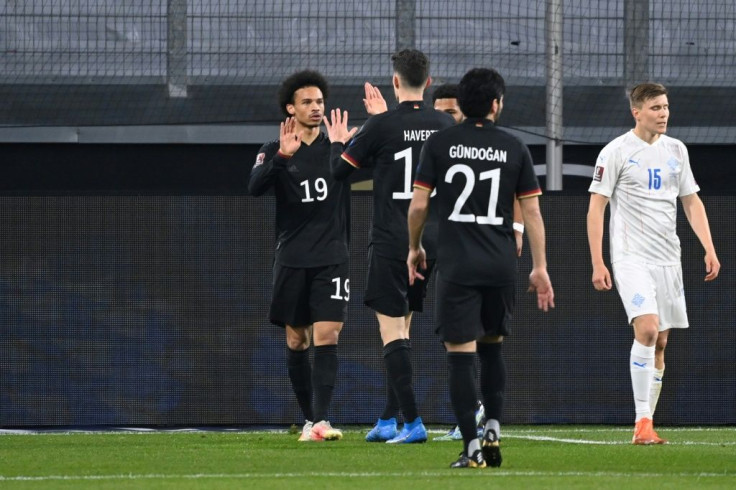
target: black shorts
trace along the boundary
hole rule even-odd
[[[436,331],[442,342],[463,343],[474,341],[486,336],[506,336],[510,334],[510,323],[515,302],[515,285],[498,287],[476,286],[466,286],[443,281],[439,272],[436,279]]]
[[[319,321],[344,322],[347,314],[347,308],[349,297],[349,266],[347,262],[341,264],[312,268],[293,268],[281,266],[275,262],[273,269],[273,288],[272,299],[269,316],[271,322],[282,327],[286,325],[298,327],[307,326]]]
[[[410,286],[408,279],[408,268],[405,261],[383,257],[374,253],[371,246],[368,256],[368,276],[364,300],[364,304],[380,314],[392,317],[404,317],[411,311],[416,312],[423,312],[423,301],[426,296],[427,287],[434,265],[435,260],[427,261],[428,269],[425,271],[421,271],[425,278],[424,280],[416,279],[414,285]]]

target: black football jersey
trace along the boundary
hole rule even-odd
[[[513,230],[513,207],[515,195],[520,199],[541,195],[529,150],[520,140],[495,126],[492,121],[484,119],[472,119],[434,134],[427,140],[422,151],[414,185],[431,191],[436,189],[437,195],[431,202],[430,207],[437,207],[439,212],[439,233],[437,267],[444,280],[470,286],[503,286],[515,283],[517,261],[515,240]]]
[[[251,172],[249,183],[249,192],[257,197],[272,187],[276,198],[276,224],[277,234],[275,260],[283,266],[301,268],[322,266],[342,263],[348,260],[350,200],[350,184],[346,181],[337,181],[332,177],[329,166],[330,140],[321,132],[319,137],[310,144],[302,143],[301,147],[289,158],[282,156],[279,152],[279,140],[264,144],[259,151],[256,162]]]
[[[427,106],[421,100],[400,103],[396,109],[371,117],[350,142],[341,157],[355,168],[373,167],[373,180],[374,206],[371,241],[375,253],[385,257],[405,260],[408,252],[408,236],[407,213],[413,190],[413,184],[420,151],[428,136],[436,131],[453,125],[454,121],[451,116]],[[436,218],[432,216],[428,222],[423,239],[423,244],[429,258],[434,258],[436,253]]]

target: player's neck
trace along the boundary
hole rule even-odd
[[[423,101],[424,90],[418,90],[397,89],[396,92],[396,97],[399,103],[411,101]]]
[[[312,143],[319,136],[320,132],[320,126],[310,127],[299,125],[301,131],[302,137],[302,142],[308,145]]]
[[[660,133],[656,133],[648,131],[638,126],[633,129],[634,134],[640,139],[645,142],[651,145],[655,143],[660,137]]]

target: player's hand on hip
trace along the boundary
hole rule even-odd
[[[417,249],[410,249],[407,259],[407,263],[409,276],[409,284],[413,285],[416,279],[424,280],[425,279],[424,275],[419,272],[420,268],[426,271],[427,267],[426,258],[426,251],[422,248]]]
[[[341,111],[339,108],[330,110],[330,120],[325,116],[323,119],[330,141],[334,143],[339,142],[344,144],[351,139],[358,129],[359,128],[348,129],[348,111]]]
[[[369,115],[376,115],[387,111],[387,104],[379,89],[368,82],[366,82],[364,86],[365,90],[365,97],[363,100],[366,110]]]
[[[721,266],[715,252],[706,253],[704,260],[706,267],[706,272],[705,281],[711,281],[717,278]]]
[[[555,307],[554,300],[554,293],[552,285],[546,269],[533,269],[529,277],[529,285],[528,292],[536,292],[537,296],[538,308],[543,311],[546,312]]]
[[[592,281],[594,288],[598,291],[606,291],[611,289],[612,287],[611,275],[608,269],[604,264],[599,266],[594,266],[593,269]]]
[[[286,155],[293,155],[299,148],[301,144],[302,138],[301,132],[298,132],[296,128],[296,121],[294,117],[288,117],[280,126],[280,152]]]

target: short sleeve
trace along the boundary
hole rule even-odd
[[[682,154],[683,167],[680,175],[679,190],[678,197],[681,197],[697,193],[700,189],[695,180],[690,164],[688,151],[684,144],[679,144]]]
[[[618,156],[618,151],[610,147],[610,145],[603,148],[599,155],[595,165],[591,184],[589,188],[589,192],[599,194],[607,197],[611,197],[615,188],[618,179],[619,167],[617,160],[621,160]]]
[[[427,140],[423,146],[420,155],[419,162],[413,186],[423,189],[431,191],[436,187],[437,177],[436,159],[434,153],[433,147],[434,135],[432,135]]]

